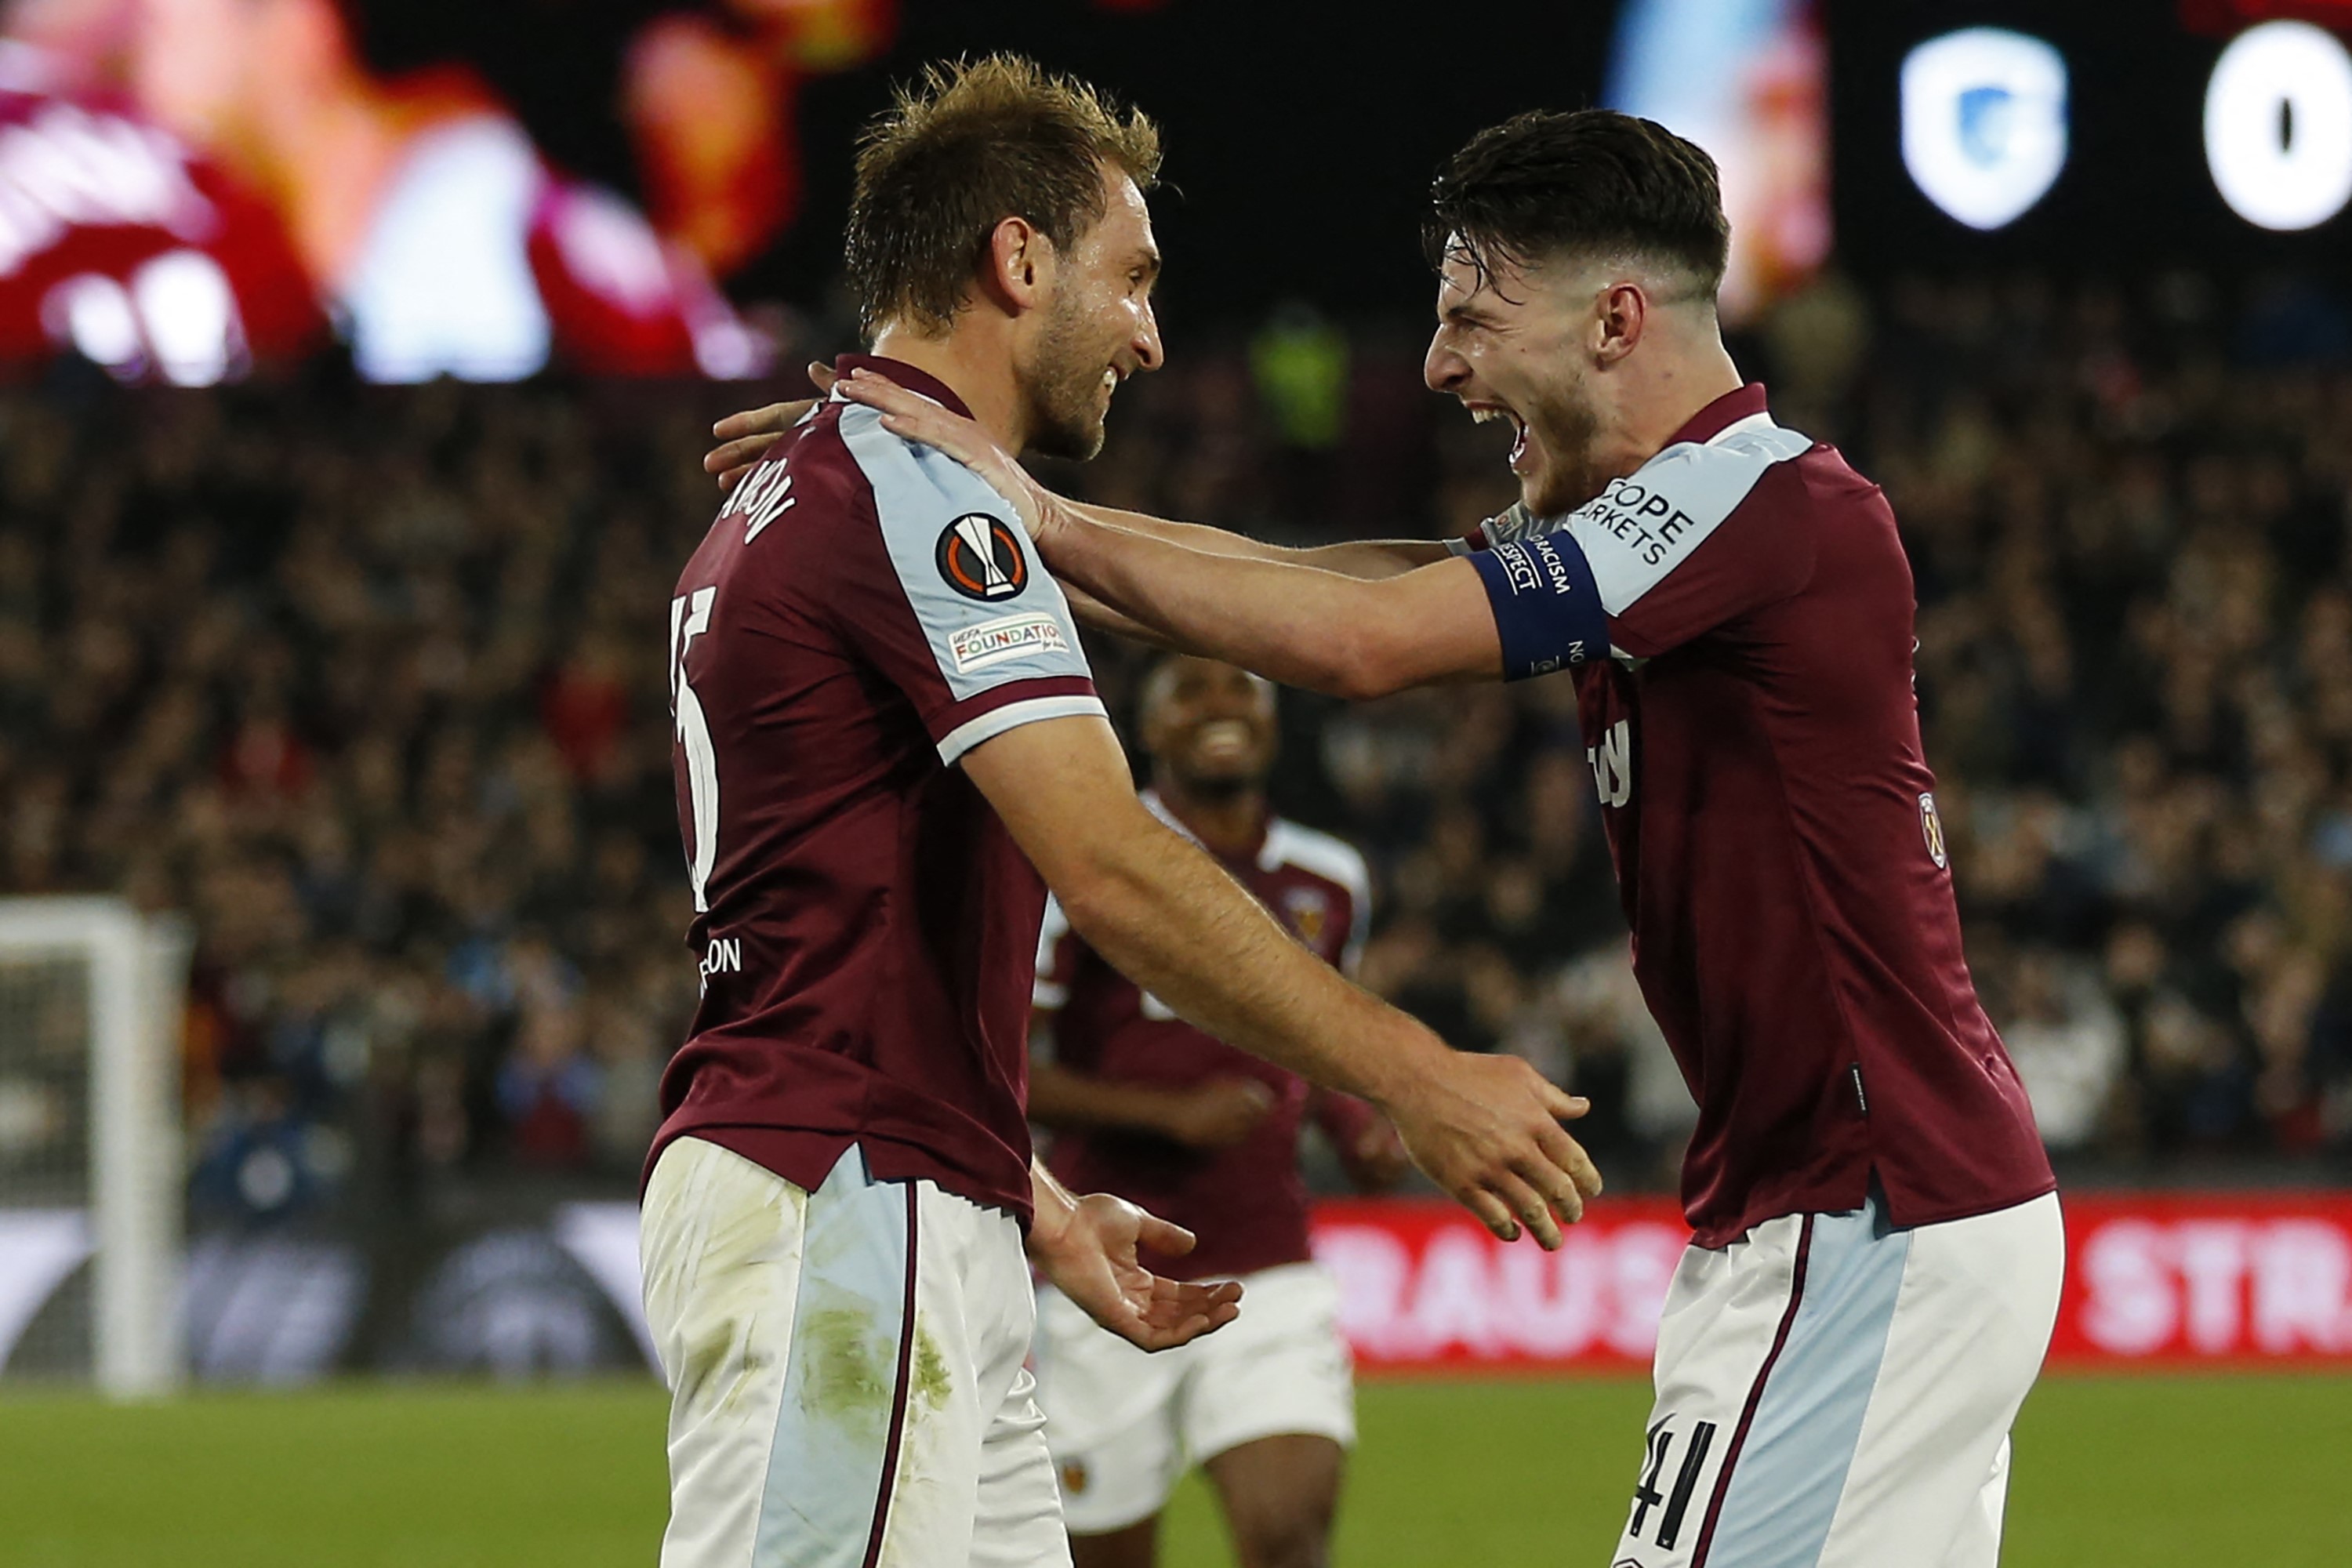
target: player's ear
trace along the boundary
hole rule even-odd
[[[1596,302],[1591,330],[1591,343],[1596,362],[1605,365],[1623,357],[1637,345],[1645,329],[1649,300],[1642,286],[1627,279],[1611,283],[1601,290]]]
[[[982,280],[983,290],[1014,315],[1034,308],[1042,300],[1053,260],[1051,242],[1031,223],[1016,216],[1002,219],[991,235],[986,271]]]

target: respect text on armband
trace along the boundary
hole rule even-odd
[[[1645,567],[1662,564],[1685,534],[1698,523],[1664,496],[1631,477],[1613,480],[1601,495],[1580,510],[1581,519],[1628,545]]]
[[[1572,593],[1575,584],[1567,564],[1549,535],[1537,535],[1526,540],[1496,546],[1493,553],[1504,567],[1514,596],[1548,588],[1554,595],[1565,596]]]

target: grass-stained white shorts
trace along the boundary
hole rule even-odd
[[[1289,1434],[1320,1435],[1349,1447],[1354,1439],[1352,1359],[1337,1325],[1337,1289],[1329,1274],[1309,1262],[1246,1274],[1238,1320],[1187,1345],[1149,1354],[1104,1330],[1051,1286],[1039,1288],[1036,1360],[1040,1389],[1069,1530],[1079,1535],[1122,1530],[1160,1511],[1189,1466],[1259,1438]]]
[[[1028,1356],[1034,1302],[1018,1222],[923,1182],[877,1183],[853,1147],[813,1194],[709,1142],[681,1137],[663,1152],[646,1188],[640,1231],[646,1313],[673,1394],[668,1439],[672,1504],[661,1568],[1054,1568],[1070,1561]]]
[[[1656,1395],[1628,1521],[1612,1559],[1615,1568],[1991,1568],[1998,1559],[2013,1419],[2038,1373],[2054,1325],[2064,1264],[2063,1221],[2055,1194],[1990,1214],[1906,1229],[1892,1227],[1876,1195],[1859,1212],[1788,1215],[1765,1223],[1724,1249],[1689,1248],[1670,1285],[1655,1359]]]

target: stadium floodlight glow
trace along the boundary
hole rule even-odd
[[[2058,49],[2041,38],[1997,27],[1970,27],[1927,40],[1907,54],[1899,71],[1903,160],[1916,184],[1938,208],[1963,224],[1982,230],[1999,229],[2025,213],[2045,195],[2065,164],[2068,149],[2068,72]]]
[[[2352,57],[2335,36],[2305,22],[2276,21],[2255,26],[2231,42],[2215,62],[2204,106],[2204,136],[2210,173],[2225,202],[2243,219],[2263,228],[2284,231],[2308,229],[2333,217],[2352,199]]]

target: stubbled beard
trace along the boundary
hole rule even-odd
[[[1029,449],[1042,456],[1084,461],[1097,456],[1105,441],[1105,428],[1096,405],[1107,365],[1083,347],[1085,334],[1077,310],[1058,298],[1025,379],[1024,390],[1028,405],[1030,434]]]
[[[1593,456],[1600,424],[1589,403],[1569,392],[1551,389],[1533,399],[1526,415],[1549,460],[1541,479],[1541,489],[1525,497],[1529,510],[1542,518],[1560,517],[1595,498],[1607,481]]]

